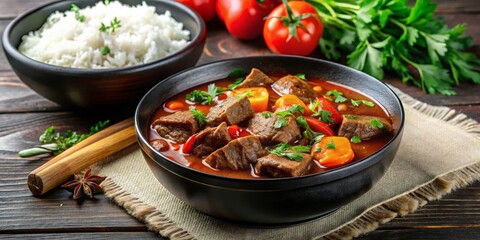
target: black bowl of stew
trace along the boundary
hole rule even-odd
[[[312,58],[285,56],[257,56],[219,61],[192,68],[171,76],[151,89],[138,104],[135,116],[135,129],[144,157],[155,176],[166,189],[190,206],[213,217],[241,223],[257,225],[279,225],[296,223],[327,215],[364,194],[383,176],[394,158],[401,140],[404,122],[404,112],[400,100],[387,85],[365,74],[342,65]],[[268,102],[266,106],[262,104],[262,95],[257,88],[266,88]],[[249,72],[254,68],[259,70],[265,75]],[[323,123],[318,125],[311,117]],[[235,81],[241,86],[234,87]]]

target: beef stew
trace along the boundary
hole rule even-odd
[[[242,77],[234,76],[190,89],[174,96],[157,110],[151,120],[150,143],[155,144],[158,139],[166,141],[171,145],[162,153],[171,159],[194,169],[211,174],[237,178],[255,178],[292,177],[323,172],[356,161],[360,161],[383,147],[394,135],[392,126],[393,118],[374,100],[349,87],[310,76],[306,79],[301,75],[270,73],[266,74],[255,68],[247,75]],[[341,156],[336,153],[349,153]]]

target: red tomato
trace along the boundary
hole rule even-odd
[[[186,108],[186,105],[183,103],[178,101],[172,100],[170,101],[168,101],[165,105],[165,107],[169,109],[170,110],[174,111],[179,110]]]
[[[276,5],[274,0],[264,0],[263,2],[258,0],[217,0],[216,7],[217,13],[219,17],[225,24],[230,34],[239,39],[252,39],[256,38],[262,34],[262,28],[264,21],[264,19]]]
[[[216,14],[215,5],[215,0],[176,0],[179,2],[190,7],[196,11],[198,12],[205,22],[207,22],[215,18]]]
[[[269,15],[264,25],[263,34],[266,43],[270,50],[278,54],[299,55],[303,56],[308,55],[316,49],[318,45],[323,32],[323,24],[314,7],[307,2],[299,1],[292,1],[287,3],[293,12],[293,16],[291,16],[287,13],[286,4],[278,5]],[[286,20],[290,22],[290,26],[295,26],[296,32],[290,32],[289,26],[285,25],[283,20]],[[304,14],[308,14],[309,16],[300,17]]]

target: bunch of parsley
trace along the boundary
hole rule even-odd
[[[347,64],[379,79],[383,79],[385,71],[397,73],[402,79],[404,83],[410,82],[428,93],[440,93],[446,95],[456,94],[452,87],[462,81],[480,84],[480,59],[474,54],[467,52],[468,48],[472,46],[472,39],[465,35],[466,24],[459,24],[450,29],[434,12],[437,6],[429,0],[418,0],[410,7],[407,0],[306,0],[316,8],[325,25],[323,36],[319,44],[322,51],[326,58],[333,60],[339,60],[343,55],[347,55]]]

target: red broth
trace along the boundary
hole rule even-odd
[[[341,92],[349,101],[343,103],[349,107],[346,111],[340,111],[341,114],[361,115],[365,115],[381,117],[387,119],[392,123],[392,118],[378,102],[371,98],[347,86],[336,83],[326,81],[321,79],[309,77],[308,82],[312,87],[317,86],[321,86],[322,90],[318,95],[323,95],[327,92],[334,89]],[[167,139],[162,138],[153,128],[150,128],[149,141],[157,139],[163,139],[167,141],[170,146],[169,150],[161,152],[166,156],[172,160],[191,168],[207,173],[227,177],[248,179],[265,178],[270,178],[266,176],[259,176],[254,173],[253,166],[246,170],[216,169],[212,168],[199,157],[192,155],[182,153],[183,144],[179,144]],[[380,149],[395,135],[392,133],[374,139],[357,143],[351,145],[355,155],[353,162],[361,160],[371,155]],[[215,103],[210,106],[189,103],[186,99],[186,95],[196,89],[207,91],[208,83],[189,89],[179,94],[168,100],[173,100],[185,103],[186,106],[194,106],[198,109],[206,114]],[[324,167],[314,160],[306,174],[314,174],[324,172],[329,170],[329,168]],[[150,121],[150,127],[153,121],[158,118],[172,113],[172,111],[166,108],[165,103],[155,112]],[[266,86],[269,93],[269,111],[272,111],[272,107],[277,99],[281,97],[270,86]],[[362,104],[355,108],[350,102],[350,99],[372,101],[375,105],[371,107]],[[213,82],[219,87],[226,87],[234,81],[230,79],[225,79]],[[276,80],[283,76],[269,75],[272,79]],[[331,102],[337,108],[340,103]],[[336,134],[338,130],[338,125],[333,129]]]

